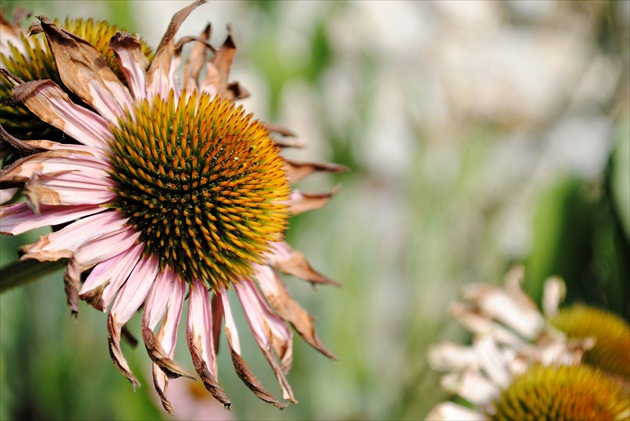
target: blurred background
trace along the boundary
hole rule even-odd
[[[288,378],[300,403],[281,412],[254,397],[235,375],[224,341],[220,346],[219,379],[233,402],[231,413],[213,403],[211,396],[185,380],[171,381],[169,392],[179,419],[369,420],[374,419],[420,419],[445,396],[438,388],[438,376],[425,361],[428,346],[444,339],[466,340],[466,332],[448,317],[448,305],[459,297],[461,286],[472,282],[501,283],[507,270],[516,262],[526,265],[525,289],[539,301],[542,281],[549,275],[562,275],[568,286],[568,302],[583,301],[630,318],[630,134],[629,101],[630,1],[536,1],[508,0],[489,2],[460,1],[210,2],[194,11],[178,35],[198,34],[208,21],[213,24],[213,44],[221,45],[230,23],[238,50],[231,75],[253,94],[241,103],[263,120],[284,125],[294,131],[306,148],[287,152],[291,157],[343,164],[351,169],[343,174],[319,175],[299,186],[308,191],[326,191],[339,184],[342,190],[324,209],[294,217],[287,238],[323,273],[344,285],[314,289],[298,279],[285,279],[292,293],[317,319],[318,334],[340,360],[331,362],[296,338],[293,369]],[[107,349],[106,316],[81,303],[78,320],[71,319],[63,291],[62,271],[43,280],[0,295],[0,419],[172,419],[162,411],[152,391],[149,360],[143,346],[123,350],[143,385],[134,393],[125,378],[113,367]],[[186,1],[0,1],[8,17],[18,5],[50,18],[83,17],[106,19],[139,34],[155,49],[171,17]],[[271,372],[239,318],[246,359],[263,384],[277,396],[281,395]],[[36,234],[1,239],[0,265],[16,259],[16,246],[36,240]],[[185,368],[192,368],[184,340],[175,357]],[[139,317],[134,318],[129,329],[140,338]]]

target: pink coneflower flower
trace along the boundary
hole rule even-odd
[[[2,73],[14,86],[12,100],[26,105],[30,111],[81,144],[65,144],[44,140],[22,141],[2,130],[3,141],[31,148],[32,154],[15,162],[0,173],[0,188],[22,186],[26,201],[1,207],[2,234],[16,235],[44,226],[64,226],[22,249],[21,259],[48,261],[69,259],[64,278],[68,304],[76,314],[79,298],[108,313],[109,349],[114,363],[135,387],[139,385],[119,346],[123,327],[143,304],[142,337],[153,364],[153,382],[167,412],[173,410],[165,395],[169,379],[181,376],[192,377],[173,361],[177,331],[187,295],[186,337],[194,368],[209,392],[228,408],[231,402],[217,381],[216,350],[223,322],[236,373],[258,397],[280,408],[286,407],[262,386],[245,363],[227,291],[232,290],[239,300],[254,337],[278,380],[285,400],[296,402],[286,377],[292,361],[292,333],[287,322],[314,348],[334,359],[317,336],[310,315],[291,297],[278,272],[294,275],[315,283],[333,283],[310,266],[305,257],[283,241],[289,215],[321,207],[333,193],[307,194],[291,189],[290,183],[318,171],[341,171],[341,166],[284,160],[267,126],[231,103],[246,93],[238,84],[227,82],[235,47],[230,35],[219,50],[209,45],[209,27],[198,37],[188,37],[175,43],[174,35],[189,13],[205,1],[197,1],[175,14],[147,70],[141,43],[133,36],[119,32],[110,41],[127,84],[121,82],[91,43],[41,17],[30,33],[45,33],[64,85],[88,107],[73,103],[57,84],[49,80],[26,82],[2,68]],[[185,42],[194,43],[189,58],[184,62],[182,87],[175,80]],[[208,48],[214,53],[212,60],[205,59]]]

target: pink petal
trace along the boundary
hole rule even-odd
[[[131,371],[121,349],[120,344],[121,332],[122,328],[132,317],[144,301],[151,286],[155,281],[159,266],[157,259],[151,256],[148,256],[140,259],[118,295],[110,312],[108,318],[109,342],[110,353],[113,361],[116,366],[131,383],[134,389],[140,385],[138,381]]]
[[[82,244],[74,253],[73,260],[79,264],[83,271],[95,265],[118,255],[121,250],[128,250],[136,244],[140,236],[140,233],[127,226],[125,230],[115,231],[110,235],[95,238]]]
[[[0,204],[3,204],[11,200],[15,195],[18,192],[19,188],[6,188],[8,189],[4,189],[0,190]]]
[[[51,176],[36,176],[28,180],[25,185],[25,194],[32,205],[36,209],[43,205],[63,205],[67,206],[88,205],[97,205],[112,201],[117,195],[108,188],[114,184],[110,179],[104,177],[105,173],[98,174],[96,177],[92,174],[77,171],[58,174]]]
[[[142,45],[137,39],[130,35],[121,33],[117,33],[110,41],[110,47],[115,53],[117,57],[119,65],[128,83],[132,95],[136,101],[142,99],[146,98],[146,72],[145,70],[148,66],[148,61],[142,51]]]
[[[92,205],[80,206],[56,206],[42,205],[39,209],[39,213],[36,213],[24,202],[13,204],[0,208],[0,219],[1,233],[7,235],[18,235],[37,228],[65,223],[83,217],[99,213],[108,209],[106,208]]]
[[[122,285],[123,285],[141,257],[144,247],[142,244],[138,244],[110,259],[97,265],[91,272],[79,292],[80,298],[86,301],[99,310],[104,311],[109,305]]]
[[[217,367],[215,350],[212,335],[213,328],[212,313],[209,294],[204,284],[197,279],[193,279],[190,286],[189,293],[189,306],[187,326],[187,341],[195,369],[204,383],[207,390],[228,409],[231,404],[224,391],[219,385],[217,381]]]
[[[41,261],[52,260],[57,260],[61,258],[70,258],[77,249],[82,245],[103,237],[109,236],[116,232],[127,231],[128,227],[125,224],[128,218],[123,218],[119,212],[110,210],[82,219],[67,226],[59,231],[48,234],[39,238],[38,242],[23,247],[24,253],[21,259],[36,259]]]
[[[280,349],[279,355],[288,357],[288,363],[289,367],[292,352],[291,341],[292,337],[283,321],[277,316],[266,310],[262,300],[264,300],[257,292],[254,285],[248,280],[243,280],[234,286],[236,292],[241,303],[247,319],[252,330],[255,339],[274,372],[283,392],[283,398],[292,402],[296,402],[292,391],[283,371],[271,351],[274,344],[278,344]]]
[[[143,337],[147,351],[153,362],[152,369],[154,384],[162,402],[163,407],[171,414],[173,414],[172,406],[166,397],[166,390],[168,383],[168,379],[183,376],[195,379],[172,361],[177,337],[177,332],[187,285],[177,277],[168,267],[160,273],[146,301],[142,325]],[[157,336],[152,332],[166,311],[168,311]]]
[[[83,244],[76,250],[67,267],[64,277],[66,294],[68,303],[75,315],[78,311],[78,301],[80,297],[79,291],[81,287],[81,274],[96,264],[107,260],[119,254],[121,249],[128,249],[134,245],[140,234],[127,226],[125,230],[110,235],[96,238]]]
[[[194,377],[184,371],[180,368],[171,360],[175,345],[174,337],[167,338],[167,349],[163,347],[160,337],[155,335],[153,330],[156,326],[166,311],[171,298],[175,297],[179,304],[180,313],[170,315],[175,317],[175,320],[179,320],[185,291],[184,283],[173,273],[169,270],[165,270],[158,274],[157,278],[146,301],[142,324],[143,338],[148,352],[151,358],[168,376],[172,378],[184,376],[194,379]],[[177,328],[177,324],[170,327],[170,335],[176,334]],[[164,327],[159,331],[163,337]],[[170,321],[166,318],[165,323]]]
[[[112,185],[106,172],[111,168],[108,161],[97,157],[70,151],[50,151],[29,156],[22,159],[2,174],[2,180],[10,179],[16,181],[28,179],[36,175],[52,176],[58,174],[71,172],[84,174],[94,180],[99,185],[108,187]]]
[[[262,385],[249,369],[241,355],[240,344],[236,327],[232,314],[231,309],[226,290],[222,287],[219,292],[223,308],[225,319],[225,329],[226,335],[230,349],[233,363],[238,376],[251,391],[262,400],[271,404],[283,410],[287,405],[280,402],[271,395]]]

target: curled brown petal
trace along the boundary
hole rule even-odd
[[[141,385],[128,367],[120,346],[121,332],[121,327],[117,327],[117,323],[111,313],[108,316],[108,326],[109,336],[108,340],[110,355],[114,364],[119,370],[131,383],[133,390],[135,390]]]
[[[288,178],[290,183],[294,183],[314,173],[319,172],[338,173],[346,171],[347,167],[341,165],[328,163],[319,163],[300,161],[286,158],[284,159]]]

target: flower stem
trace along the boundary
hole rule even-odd
[[[0,293],[3,293],[15,287],[27,284],[35,281],[63,267],[68,263],[64,260],[40,262],[35,260],[25,260],[23,261],[16,261],[0,269]]]

